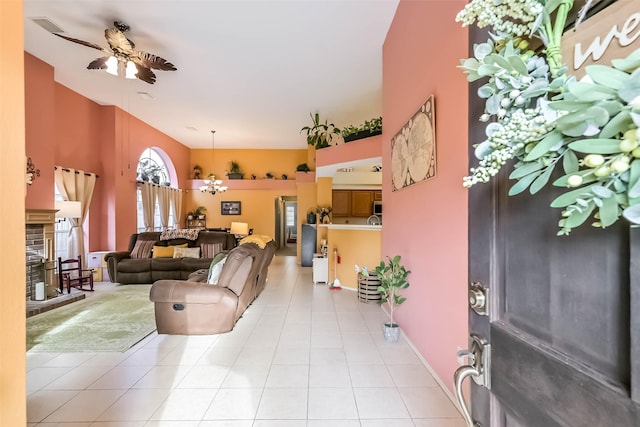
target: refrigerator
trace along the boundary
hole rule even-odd
[[[302,224],[301,249],[301,266],[306,267],[312,267],[313,263],[313,256],[316,251],[316,241],[317,237],[315,225],[307,224]]]

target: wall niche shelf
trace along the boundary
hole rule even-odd
[[[253,180],[249,179],[235,180],[223,179],[223,185],[227,186],[229,190],[296,190],[296,179],[291,179],[284,180],[278,179],[259,179]],[[191,179],[187,181],[187,188],[194,190],[199,190],[200,186],[205,185],[204,180],[195,180]]]

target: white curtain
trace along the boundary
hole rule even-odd
[[[173,215],[175,220],[176,228],[182,228],[182,221],[181,212],[183,195],[183,191],[179,189],[173,189],[171,194],[172,202]]]
[[[160,217],[161,227],[163,231],[168,229],[171,201],[171,194],[173,189],[169,187],[165,186],[156,187],[158,199],[159,215]]]
[[[61,193],[65,200],[72,201],[79,201],[81,204],[81,218],[70,218],[71,226],[69,231],[68,246],[68,258],[75,258],[79,255],[83,256],[83,264],[87,258],[84,249],[84,240],[83,225],[88,213],[96,181],[96,175],[92,173],[87,173],[83,171],[71,169],[64,169],[60,166],[56,166],[54,172],[54,179],[59,192]]]
[[[143,220],[145,228],[145,231],[153,231],[154,227],[154,212],[155,208],[156,188],[155,186],[148,182],[140,182],[142,201],[143,216]]]

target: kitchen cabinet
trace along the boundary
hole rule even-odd
[[[381,191],[369,190],[334,190],[332,195],[333,211],[333,217],[369,217],[372,213],[372,205],[373,201],[379,201],[382,199],[381,195]]]
[[[351,216],[351,190],[333,190],[332,195],[332,215],[335,217],[346,217]]]

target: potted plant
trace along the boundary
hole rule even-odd
[[[265,179],[274,179],[274,177],[273,173],[269,172],[266,172],[265,175]]]
[[[326,119],[324,123],[320,122],[319,113],[310,113],[312,121],[312,126],[304,126],[300,132],[306,132],[307,140],[308,145],[315,147],[317,149],[325,148],[330,146],[333,138],[340,135],[341,131],[333,123],[329,123]]]
[[[186,214],[187,219],[189,220],[193,220],[194,218],[194,216],[193,211],[188,211]]]
[[[227,177],[230,179],[243,179],[244,174],[238,162],[232,160],[229,164],[230,165],[229,169],[227,173]]]
[[[382,117],[378,117],[370,120],[365,121],[362,125],[356,127],[352,125],[345,127],[342,131],[342,135],[345,142],[349,142],[355,140],[381,134],[382,130]]]
[[[202,206],[197,206],[192,213],[193,217],[196,218],[200,219],[204,219],[205,217],[206,208]]]
[[[200,179],[202,173],[202,169],[200,165],[196,164],[193,168],[193,179],[197,179],[196,180]]]
[[[296,171],[299,172],[303,172],[307,173],[311,170],[310,169],[307,163],[303,163],[298,165],[297,164]]]
[[[408,288],[409,284],[406,279],[410,272],[400,263],[401,257],[397,254],[394,258],[387,257],[388,262],[381,261],[376,268],[376,274],[381,283],[377,290],[381,296],[381,304],[387,303],[389,310],[389,322],[385,322],[383,327],[385,340],[388,342],[397,342],[399,335],[399,325],[394,322],[394,312],[397,307],[406,301],[406,297],[401,296],[399,290]]]

